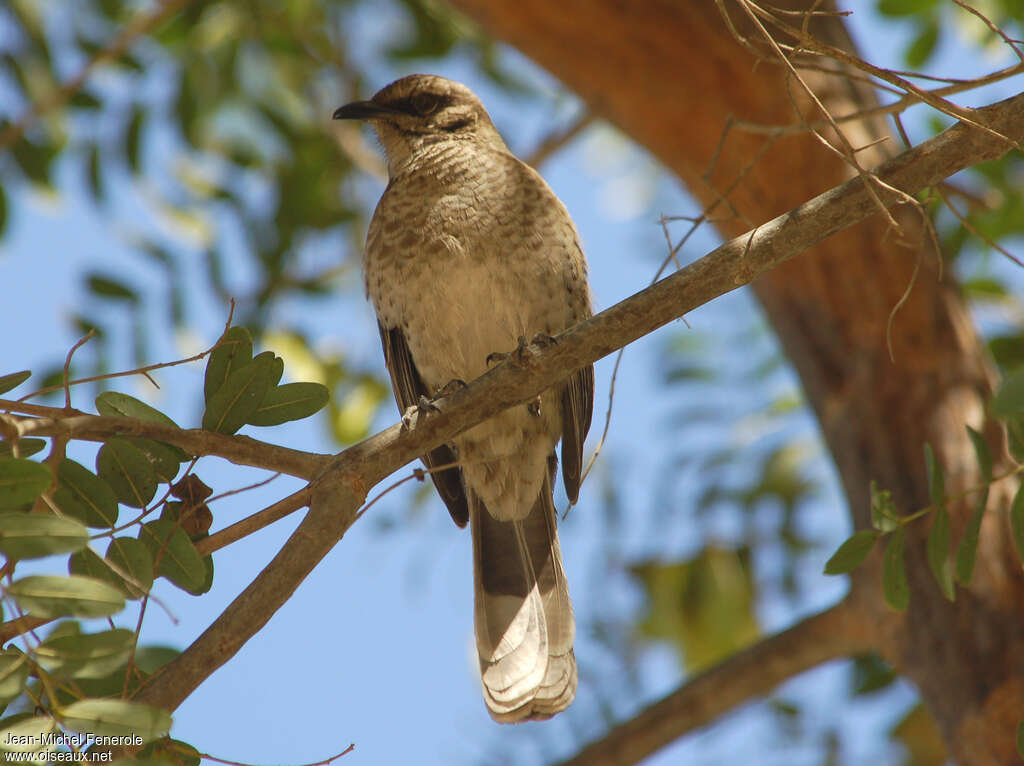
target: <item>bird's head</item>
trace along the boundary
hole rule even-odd
[[[399,79],[379,91],[369,101],[357,101],[338,108],[333,114],[334,119],[353,119],[367,121],[375,128],[387,156],[389,168],[392,173],[420,150],[444,141],[461,140],[483,141],[504,148],[504,144],[478,98],[464,85],[438,76],[415,74]]]

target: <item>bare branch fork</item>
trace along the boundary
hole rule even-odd
[[[346,533],[371,487],[422,454],[510,406],[528,401],[576,370],[611,353],[725,293],[752,282],[757,276],[878,211],[862,179],[855,178],[725,244],[670,276],[560,335],[554,345],[541,349],[530,347],[521,361],[512,356],[466,388],[436,402],[439,411],[424,418],[410,431],[396,425],[332,457],[300,453],[276,462],[272,469],[292,473],[303,462],[302,470],[317,469],[309,487],[310,509],[303,521],[261,573],[204,632],[137,695],[137,699],[174,711],[201,682],[229,659],[273,616],[307,575]],[[870,175],[882,182],[877,192],[886,205],[893,205],[967,167],[999,157],[1024,138],[1024,98],[1023,94],[972,112],[972,120],[985,128],[960,123],[873,170]],[[203,452],[250,464],[239,455],[239,443],[251,448],[283,449],[240,437],[227,437],[202,444]],[[77,416],[62,422],[40,420],[33,428],[35,435],[86,434],[99,418]],[[196,447],[196,432],[167,429],[155,437],[188,449]],[[131,422],[132,433],[147,433],[155,424]]]

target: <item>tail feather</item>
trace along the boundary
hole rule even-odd
[[[473,533],[476,637],[485,699],[491,716],[502,723],[547,718],[568,707],[575,695],[577,675],[573,646],[575,625],[555,527],[555,513],[549,476],[530,514],[521,520],[504,522],[493,519],[477,496],[470,492],[470,520]]]

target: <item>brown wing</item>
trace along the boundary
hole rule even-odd
[[[561,395],[563,426],[561,454],[562,458],[562,474],[566,493],[571,503],[577,502],[581,479],[584,443],[591,424],[593,407],[594,377],[593,366],[588,366],[573,374],[563,387]]]
[[[387,368],[390,374],[394,394],[400,410],[403,414],[409,407],[417,405],[421,396],[430,397],[433,393],[428,391],[416,368],[401,328],[385,328],[383,324],[378,323]],[[465,527],[470,516],[460,468],[454,467],[430,473],[431,479],[458,527]],[[456,457],[450,446],[442,445],[421,458],[428,468],[456,463]]]

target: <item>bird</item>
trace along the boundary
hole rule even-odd
[[[389,181],[370,221],[363,258],[366,290],[376,312],[385,360],[399,411],[421,406],[451,386],[480,377],[497,358],[523,350],[528,338],[555,342],[553,336],[592,316],[586,261],[577,230],[564,205],[535,170],[511,153],[476,95],[464,85],[436,75],[413,74],[394,81],[367,100],[346,104],[333,112],[334,119],[366,121],[375,129],[386,158]],[[471,528],[474,580],[474,625],[484,700],[492,719],[504,723],[547,719],[568,707],[576,696],[575,622],[557,535],[553,488],[557,468],[556,445],[561,439],[562,477],[570,503],[578,501],[585,440],[593,410],[594,372],[587,365],[528,404],[515,406],[468,430],[421,458],[457,526]]]

